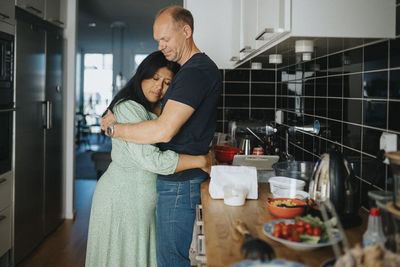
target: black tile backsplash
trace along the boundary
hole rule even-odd
[[[321,129],[319,135],[298,132],[289,138],[289,153],[293,154],[297,160],[308,160],[315,161],[332,146],[336,146],[344,155],[352,166],[361,188],[360,199],[364,206],[368,205],[367,190],[387,190],[393,187],[392,175],[388,166],[380,162],[377,158],[382,132],[388,132],[400,135],[400,36],[393,40],[333,39],[321,38],[315,40],[313,59],[302,63],[300,55],[283,55],[283,64],[277,65],[276,69],[251,70],[249,64],[242,65],[240,69],[223,70],[224,84],[224,91],[219,109],[218,129],[226,132],[228,120],[257,120],[265,122],[275,121],[275,110],[283,110],[284,127],[310,125],[316,118],[320,121]],[[396,32],[400,35],[400,16],[397,16]],[[285,145],[282,138],[280,144]],[[279,135],[284,139],[284,134]]]
[[[363,94],[365,98],[385,98],[387,97],[388,87],[388,72],[386,71],[380,71],[378,72],[374,72],[364,73],[364,83]]]
[[[364,71],[383,69],[386,69],[388,66],[388,41],[384,41],[382,42],[365,46],[364,49]]]

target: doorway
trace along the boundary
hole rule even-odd
[[[111,139],[105,136],[100,127],[101,116],[107,108],[111,101],[113,96],[113,54],[87,53],[83,55],[83,79],[82,88],[78,103],[79,110],[76,114],[76,166],[75,179],[98,179],[107,167],[111,159],[110,155],[111,147]]]

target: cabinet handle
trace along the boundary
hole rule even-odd
[[[251,52],[254,50],[250,47],[252,46],[246,46],[239,51],[240,53],[243,52]]]
[[[0,13],[0,16],[4,19],[10,19],[10,16],[7,15],[3,13]]]
[[[0,184],[1,184],[7,181],[7,179],[5,178],[1,178],[0,180]]]
[[[25,8],[32,10],[37,13],[40,14],[42,13],[42,11],[32,6],[28,6]]]
[[[16,109],[15,108],[12,108],[8,109],[2,109],[1,108],[0,113],[5,112],[16,111]]]
[[[7,218],[5,215],[0,215],[0,221],[1,221]]]
[[[283,33],[284,31],[284,30],[280,28],[275,29],[273,28],[265,28],[262,32],[255,37],[255,40],[264,40],[264,34]]]
[[[64,25],[64,22],[61,21],[57,19],[51,19],[51,21],[60,25]]]

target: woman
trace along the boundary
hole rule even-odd
[[[113,139],[111,152],[112,162],[98,183],[92,201],[86,257],[86,267],[119,266],[156,266],[155,206],[156,202],[156,173],[163,174],[170,174],[187,169],[196,168],[209,169],[211,161],[210,156],[200,156],[180,155],[172,151],[161,152],[155,145],[141,145]],[[164,94],[178,68],[178,64],[167,61],[161,52],[157,51],[145,58],[138,68],[136,73],[123,89],[115,96],[109,107],[113,112],[119,123],[135,123],[145,120],[155,119],[157,117],[151,111],[157,108],[160,99]]]

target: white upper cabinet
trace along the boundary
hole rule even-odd
[[[247,54],[244,58],[242,56],[240,64],[269,49],[288,38],[293,37],[371,38],[395,38],[396,0],[334,0],[308,0],[304,1],[292,0],[242,0],[243,4],[242,15],[243,25],[241,35],[244,39],[241,42],[241,50],[246,43],[254,50]],[[252,39],[257,41],[252,44]],[[257,26],[245,26],[255,24]]]
[[[259,42],[256,42],[256,47],[257,49],[264,45],[272,40],[279,38],[284,35],[291,31],[291,0],[257,0],[257,31],[255,36],[252,36]]]
[[[240,22],[240,59],[242,59],[252,52],[256,49],[256,42],[255,37],[257,33],[257,0],[241,0],[240,3],[240,18],[239,16]]]
[[[61,16],[60,9],[61,9],[60,4],[61,4],[60,1],[62,0],[45,0],[45,17],[44,15],[45,20],[57,25],[57,26],[64,27],[64,22]]]
[[[237,17],[234,17],[234,12],[239,12],[239,0],[200,0],[184,0],[184,7],[190,11],[194,18],[194,28],[193,37],[196,44],[201,51],[206,53],[217,65],[221,69],[226,69],[233,68],[238,56],[239,46],[239,30]]]
[[[0,3],[0,22],[4,22],[13,25],[15,25],[15,0],[1,0]]]
[[[44,18],[44,0],[16,0],[16,5],[21,8],[39,17]]]

